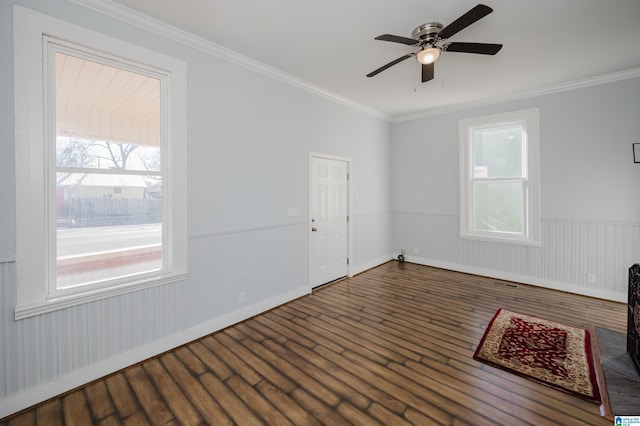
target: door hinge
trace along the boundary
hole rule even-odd
[[[347,258],[347,265],[349,265],[349,258]]]
[[[348,222],[350,221],[350,217],[348,215],[346,218],[347,223]]]
[[[347,173],[346,178],[348,181],[350,178],[350,173]]]

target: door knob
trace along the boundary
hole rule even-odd
[[[317,228],[313,227],[311,229],[312,232],[316,232],[317,230]]]

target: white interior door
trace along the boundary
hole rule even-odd
[[[311,287],[315,287],[343,277],[347,275],[348,261],[347,247],[348,221],[348,170],[346,161],[312,156],[311,160],[310,189],[310,277]]]

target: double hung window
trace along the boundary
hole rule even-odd
[[[526,110],[460,120],[461,181],[461,216],[460,231],[462,237],[535,245],[539,244],[539,109]]]
[[[16,319],[125,292],[183,279],[187,274],[186,219],[186,123],[184,114],[186,99],[185,67],[182,62],[109,37],[17,6],[15,10],[15,76],[16,98],[23,97],[25,101],[16,101],[17,234],[18,300]]]
[[[56,86],[47,91],[49,103],[45,106],[56,116],[45,139],[55,150],[55,160],[51,157],[49,204],[56,212],[50,211],[49,220],[55,219],[55,238],[50,238],[50,253],[56,253],[56,267],[50,270],[49,295],[74,294],[86,286],[107,286],[118,280],[127,280],[136,275],[155,274],[164,269],[163,214],[164,210],[162,191],[163,177],[161,135],[160,131],[163,75],[131,66],[111,65],[111,61],[82,50],[77,50],[54,39],[47,38],[49,65],[48,72]]]

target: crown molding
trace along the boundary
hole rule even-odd
[[[133,10],[111,0],[67,0],[72,2],[169,39],[243,67],[332,101],[368,115],[388,122],[395,123],[431,117],[459,111],[545,95],[640,77],[640,68],[636,68],[554,85],[550,85],[546,87],[518,92],[507,95],[453,105],[448,107],[441,107],[403,115],[392,116],[375,109],[359,103],[294,76],[205,39],[139,12]]]
[[[640,77],[640,67],[631,69],[588,78],[548,86],[531,90],[523,91],[504,96],[485,99],[481,101],[477,101],[453,105],[449,107],[437,108],[425,111],[392,117],[390,122],[395,123],[431,117],[465,110],[473,108],[488,106],[497,104],[545,95],[594,86],[628,79]]]
[[[356,102],[270,66],[183,30],[109,0],[69,0],[69,1],[125,22],[147,31],[151,32],[203,52],[220,58],[298,88],[379,119],[390,122],[392,117],[380,111]]]

